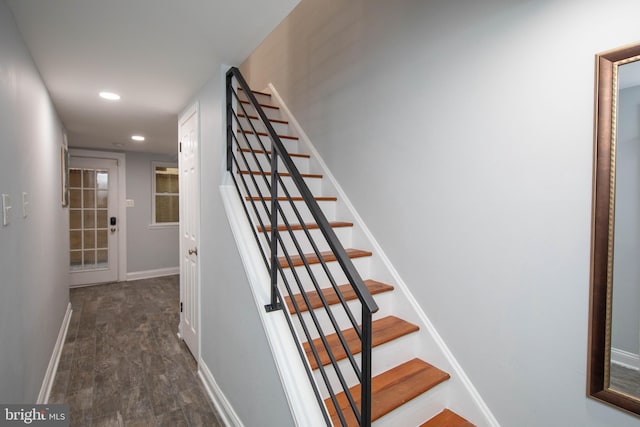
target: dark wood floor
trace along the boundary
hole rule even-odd
[[[106,426],[223,426],[196,375],[196,363],[184,344],[176,335],[179,319],[179,275],[159,278],[71,289],[72,317],[49,402],[69,404],[71,426],[101,427]]]
[[[632,396],[640,398],[640,372],[614,363],[612,362],[610,372],[610,388],[614,390],[619,391]]]

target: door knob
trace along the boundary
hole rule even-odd
[[[188,254],[190,255],[195,254],[197,257],[198,253],[197,248],[198,247],[191,249],[188,250]]]
[[[115,226],[114,228],[113,226],[110,230],[111,232],[115,232],[116,230]]]

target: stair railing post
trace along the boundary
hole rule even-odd
[[[232,133],[233,129],[232,124],[232,118],[233,120],[232,111],[233,106],[232,103],[232,82],[233,76],[229,72],[226,77],[226,109],[227,131],[227,171],[232,172]]]
[[[271,236],[270,245],[271,257],[270,259],[271,269],[270,273],[271,277],[271,303],[265,306],[267,312],[279,310],[282,308],[281,304],[278,300],[277,280],[278,264],[277,244],[278,238],[278,193],[277,189],[278,169],[278,156],[276,150],[272,148],[271,163],[271,210],[270,214],[271,230]],[[260,138],[257,134],[255,138]]]
[[[361,409],[360,414],[362,427],[371,427],[371,414],[372,404],[371,400],[372,394],[372,384],[371,386],[372,371],[372,314],[364,303],[362,306],[362,343],[361,392]]]

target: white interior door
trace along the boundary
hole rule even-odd
[[[117,281],[118,275],[118,173],[118,164],[116,160],[95,158],[71,157],[69,164],[69,221],[71,286]]]
[[[185,113],[179,120],[179,128],[180,150],[179,154],[180,184],[180,265],[181,309],[180,334],[194,356],[199,360],[199,265],[198,259],[199,241],[199,211],[200,207],[199,192],[199,141],[198,108],[197,103]]]

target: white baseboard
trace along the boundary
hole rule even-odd
[[[225,426],[230,427],[245,427],[238,416],[222,391],[217,384],[213,376],[204,361],[200,360],[198,364],[198,375],[204,386],[217,412]]]
[[[72,313],[72,307],[69,301],[59,332],[43,381],[37,400],[37,404],[44,404],[48,403],[50,394],[55,378],[60,358],[67,333]]]
[[[168,268],[164,268],[151,270],[132,272],[127,272],[127,281],[146,279],[166,276],[180,274],[180,267],[170,267]]]
[[[640,371],[640,355],[614,348],[611,348],[611,362],[633,370]]]

